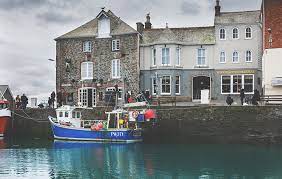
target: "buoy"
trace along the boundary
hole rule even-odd
[[[148,111],[147,109],[144,115],[146,120],[147,119],[152,119],[156,118],[156,115],[154,110],[150,109],[148,109]]]
[[[99,123],[98,126],[101,130],[103,128],[103,124],[101,123]]]

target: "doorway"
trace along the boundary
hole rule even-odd
[[[207,89],[210,90],[210,82],[211,84],[210,80],[211,78],[207,76],[195,76],[197,77],[193,77],[193,85],[192,89],[193,97],[193,101],[200,101],[201,99],[201,90]]]
[[[89,107],[91,108],[96,106],[96,89],[94,88],[80,88],[79,91],[79,101],[81,106],[84,107]]]

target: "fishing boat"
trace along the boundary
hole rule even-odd
[[[9,125],[9,123],[11,119],[11,110],[9,108],[9,102],[7,100],[3,99],[4,100],[0,100],[0,137],[4,137],[4,136],[7,131],[7,129]]]
[[[153,110],[133,110],[117,109],[109,112],[105,112],[105,119],[93,120],[87,120],[83,119],[82,111],[86,109],[73,106],[68,106],[66,105],[56,109],[57,118],[49,116],[49,119],[53,133],[55,139],[67,140],[86,141],[109,142],[124,142],[128,143],[139,142],[143,140],[142,134],[143,130],[140,124],[144,122],[150,118],[155,118],[155,114]]]

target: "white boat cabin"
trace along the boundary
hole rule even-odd
[[[65,105],[67,106],[63,106],[57,109],[56,108],[57,121],[58,123],[71,126],[74,127],[81,127],[81,115],[82,109],[77,107],[69,106]]]

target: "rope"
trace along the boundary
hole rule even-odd
[[[37,123],[44,122],[49,122],[44,119],[39,119],[39,120],[34,118],[28,117],[23,116],[13,111],[12,112],[12,113],[22,118],[32,120]],[[25,114],[26,114],[26,113],[25,112]]]

